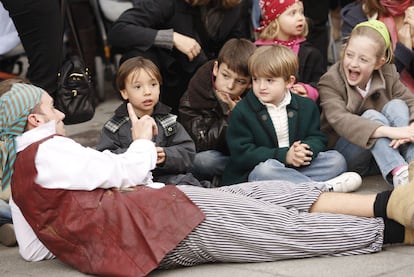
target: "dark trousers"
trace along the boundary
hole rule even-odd
[[[52,95],[57,87],[57,75],[61,64],[62,50],[62,36],[63,28],[61,23],[60,0],[0,0],[3,4],[6,10],[8,10],[18,32],[29,62],[27,77],[31,83],[44,89]]]
[[[315,47],[319,49],[323,57],[323,65],[325,69],[327,66],[327,57],[329,41],[329,36],[327,23],[328,19],[330,5],[330,1],[326,0],[303,0],[305,15],[307,17],[310,19],[309,33],[307,38],[310,43]]]

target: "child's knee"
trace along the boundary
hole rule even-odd
[[[408,118],[409,116],[409,110],[408,106],[405,101],[404,101],[400,99],[394,99],[390,101],[383,107],[382,112],[387,118],[392,118],[396,116],[404,116]]]
[[[257,165],[254,168],[250,174],[250,175],[255,176],[268,177],[274,175],[277,168],[284,167],[284,165],[280,162],[274,159],[270,159],[263,162],[261,162]]]
[[[341,174],[346,171],[347,171],[347,164],[346,160],[342,154],[335,150],[330,150],[323,153],[327,156],[325,156],[327,160],[327,164],[329,165],[329,169],[333,175],[337,176],[337,175]]]
[[[389,123],[387,118],[380,112],[373,109],[368,109],[370,110],[366,110],[361,116],[361,117],[369,119],[369,120],[381,123],[384,125],[389,126]]]

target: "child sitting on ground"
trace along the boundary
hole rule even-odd
[[[197,152],[191,172],[199,179],[212,181],[214,186],[219,185],[225,166],[229,158],[229,154],[225,137],[229,115],[242,96],[251,85],[251,78],[248,72],[248,59],[256,48],[254,44],[250,41],[245,39],[234,39],[228,40],[220,51],[217,59],[208,62],[199,68],[191,80],[187,89],[180,101],[179,111],[180,121],[194,140]]]
[[[322,111],[322,128],[329,136],[330,145],[344,156],[350,169],[355,171],[362,175],[373,175],[381,173],[385,181],[391,185],[396,186],[407,183],[408,177],[408,164],[414,160],[414,95],[401,81],[395,66],[392,62],[393,54],[392,45],[386,25],[379,20],[368,20],[355,26],[343,51],[342,59],[332,66],[327,73],[323,75],[319,84]]]
[[[176,121],[177,116],[170,113],[171,108],[159,102],[160,86],[162,81],[160,72],[156,65],[151,61],[142,57],[134,57],[124,62],[120,67],[117,76],[116,83],[124,102],[117,108],[113,117],[104,125],[100,139],[96,149],[101,151],[105,150],[109,150],[115,153],[121,153],[125,152],[132,141],[131,132],[131,124],[129,120],[127,109],[127,103],[131,103],[136,114],[139,118],[145,115],[150,115],[155,119],[158,129],[158,135],[152,138],[157,147],[157,166],[152,173],[155,181],[170,184],[187,183],[191,185],[201,186],[200,182],[191,174],[187,172],[191,166],[195,155],[195,145],[191,138],[180,123]],[[203,182],[204,186],[209,186],[208,182]]]

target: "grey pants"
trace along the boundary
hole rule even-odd
[[[283,181],[262,181],[241,184],[213,189],[206,189],[190,186],[177,186],[206,214],[206,219],[189,234],[176,248],[166,255],[160,264],[159,268],[168,268],[180,266],[190,266],[198,264],[216,262],[265,262],[285,259],[324,256],[339,256],[372,253],[382,249],[384,223],[381,218],[367,218],[325,213],[308,213],[309,209],[319,196],[321,192],[327,190],[324,185],[313,183],[294,184]]]

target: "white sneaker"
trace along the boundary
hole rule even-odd
[[[400,185],[404,185],[408,183],[409,181],[409,177],[408,166],[403,166],[397,171],[393,177],[393,183],[394,187],[396,187]]]
[[[360,187],[362,183],[362,179],[360,175],[358,173],[354,172],[346,172],[336,177],[326,181],[325,183],[327,183],[332,186],[332,191],[339,192],[351,192],[356,190]]]

